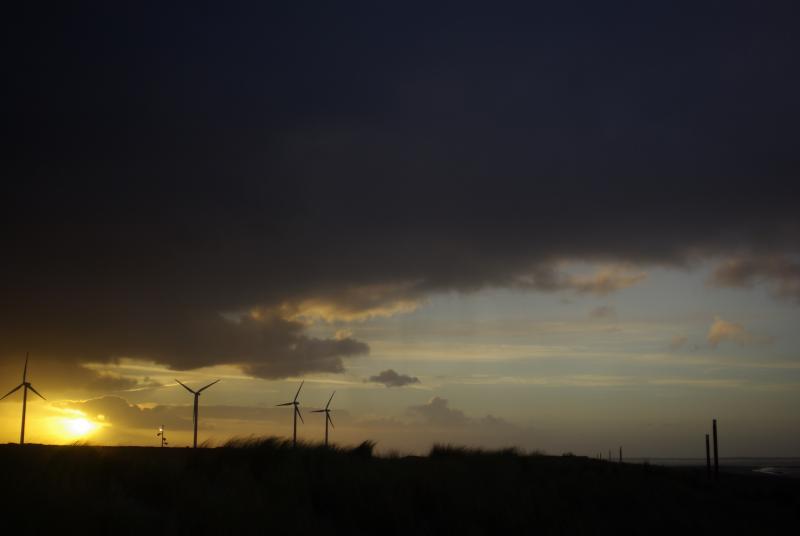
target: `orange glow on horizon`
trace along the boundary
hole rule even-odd
[[[87,417],[83,412],[72,410],[67,411],[65,415],[51,417],[45,420],[46,433],[54,443],[68,443],[89,438],[107,424],[101,422],[97,422]]]

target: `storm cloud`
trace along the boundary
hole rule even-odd
[[[748,266],[723,266],[714,277],[719,284],[743,286],[761,275],[776,283],[777,293],[796,297],[796,266],[763,260],[796,256],[800,244],[795,133],[798,118],[797,33],[784,13],[727,6],[724,15],[712,8],[665,6],[651,10],[597,8],[578,17],[557,7],[535,14],[532,7],[490,18],[468,3],[459,4],[458,18],[445,8],[405,9],[320,7],[313,13],[288,6],[218,14],[159,6],[75,8],[75,12],[21,13],[5,33],[20,49],[7,65],[11,106],[3,117],[12,156],[3,162],[0,286],[0,359],[17,359],[28,350],[48,361],[75,365],[139,356],[182,370],[217,364],[237,364],[248,374],[266,378],[345,370],[347,359],[368,354],[368,344],[353,337],[311,336],[308,322],[335,323],[410,312],[434,293],[499,288],[603,295],[640,284],[650,266],[686,266],[703,259],[748,258]],[[595,273],[578,274],[569,270],[573,261],[601,266]]]

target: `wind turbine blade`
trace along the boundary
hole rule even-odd
[[[304,383],[304,379],[301,383],[300,387],[299,387],[297,392],[294,398],[294,401],[297,401],[297,399]]]
[[[334,391],[331,396],[327,404],[326,403],[325,409],[328,409],[333,397],[334,396],[336,391]]]
[[[330,423],[331,427],[335,429],[334,425],[329,413],[326,416],[329,423]]]
[[[319,410],[313,410],[310,412],[315,413],[322,413],[327,411],[323,409]]]
[[[277,404],[276,407],[281,406],[287,406],[294,405],[294,402],[286,402],[288,403]]]
[[[219,379],[201,388],[197,391],[199,393],[217,383],[221,380]]]
[[[0,399],[1,400],[7,397],[16,391],[23,387],[24,383],[19,385],[10,391]]]
[[[42,396],[39,392],[35,390],[32,385],[28,384],[28,388],[41,398],[44,400],[46,400],[46,398]]]
[[[174,380],[178,383],[191,393],[195,395],[195,391],[194,391],[178,380],[176,379]]]
[[[26,379],[27,369],[29,357],[29,353],[27,352],[26,351],[26,356],[23,374],[23,383],[25,383]]]
[[[304,424],[304,419],[303,421],[302,415],[299,409],[300,408],[295,407],[295,411],[296,411],[298,416],[303,424]]]

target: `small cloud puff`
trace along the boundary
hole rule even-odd
[[[392,369],[388,369],[378,374],[379,375],[371,376],[368,380],[369,382],[380,383],[388,387],[401,387],[406,385],[420,383],[420,380],[416,377],[398,373]]]
[[[708,332],[707,339],[712,348],[716,348],[721,342],[728,341],[734,342],[740,345],[748,345],[763,342],[768,342],[767,338],[756,336],[739,323],[729,322],[719,317],[716,317]]]

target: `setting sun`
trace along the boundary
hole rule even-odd
[[[65,439],[77,439],[88,435],[98,428],[98,425],[82,417],[74,418],[62,418],[57,421],[57,431],[58,435]]]
[[[94,425],[85,419],[70,419],[65,421],[65,425],[68,430],[75,435],[84,435],[94,429]]]

